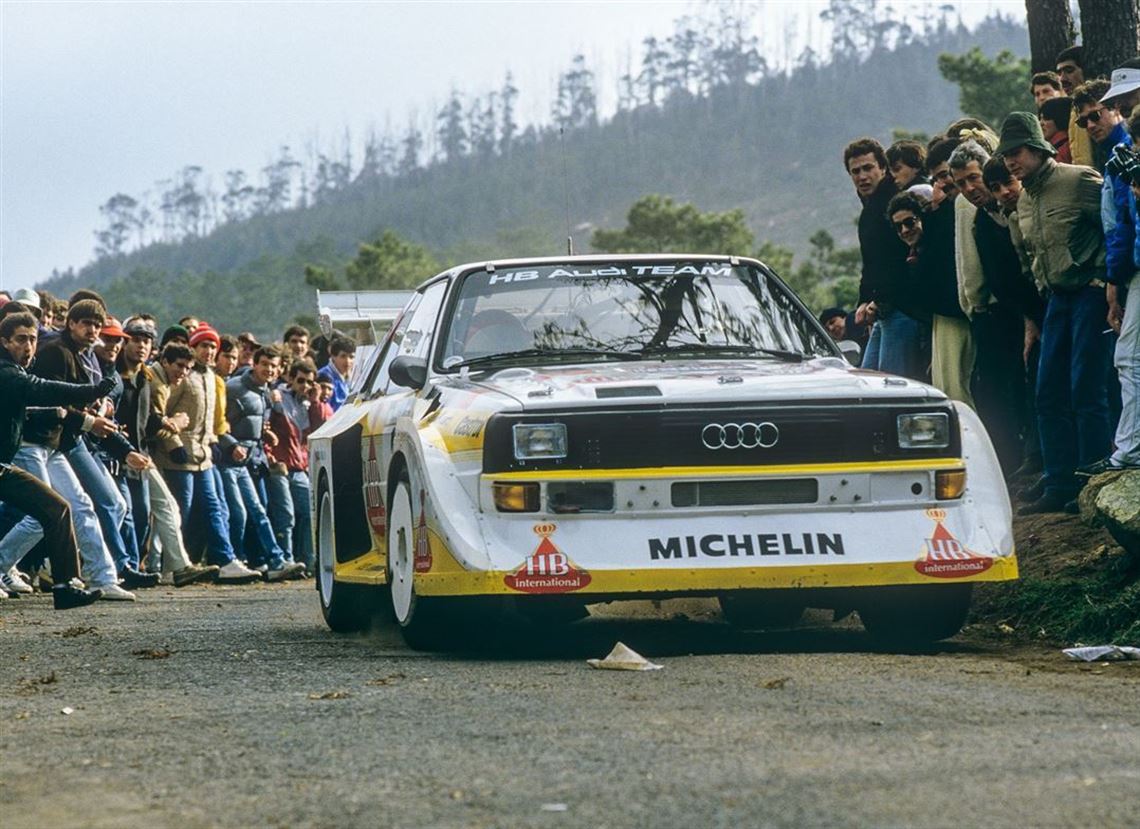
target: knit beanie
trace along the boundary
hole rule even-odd
[[[1072,102],[1069,97],[1056,97],[1045,100],[1040,107],[1040,114],[1042,118],[1052,121],[1059,130],[1067,131],[1071,116]]]
[[[1056,155],[1056,150],[1049,142],[1045,140],[1037,116],[1028,112],[1013,112],[1008,115],[1002,124],[999,144],[995,153],[1001,155],[1024,146],[1043,151],[1050,156]]]
[[[207,324],[203,323],[196,327],[190,336],[189,344],[192,349],[202,342],[211,341],[218,347],[220,347],[220,338],[216,330]]]
[[[160,341],[160,347],[165,345],[176,337],[189,340],[189,333],[187,329],[180,325],[172,325],[164,331]]]

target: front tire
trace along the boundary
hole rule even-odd
[[[389,509],[388,540],[387,547],[388,577],[393,615],[407,644],[416,650],[438,650],[444,648],[450,640],[445,611],[446,599],[420,597],[416,594],[414,577],[415,525],[412,508],[411,485],[405,470],[398,480]]]
[[[876,639],[889,643],[907,645],[927,645],[956,635],[965,623],[969,611],[973,585],[968,584],[897,586],[871,589],[859,603],[859,615],[867,632]]]
[[[322,614],[329,628],[337,633],[355,632],[367,629],[370,625],[374,609],[371,590],[365,586],[339,583],[335,580],[335,534],[331,496],[326,487],[321,489],[317,519],[316,583]]]

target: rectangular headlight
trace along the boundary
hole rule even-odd
[[[547,424],[517,424],[513,425],[514,455],[517,460],[566,458],[567,454],[567,429],[564,423],[549,423]]]
[[[950,445],[950,421],[947,413],[923,413],[919,414],[902,414],[897,417],[898,441],[899,447],[904,449],[945,448]]]

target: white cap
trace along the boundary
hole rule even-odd
[[[1101,102],[1103,103],[1115,98],[1132,92],[1140,88],[1140,69],[1124,67],[1116,69],[1111,73],[1111,86],[1106,94],[1102,97]]]
[[[40,310],[40,299],[38,294],[35,290],[28,288],[21,288],[14,291],[11,296],[12,301],[19,302],[21,305],[30,306]]]

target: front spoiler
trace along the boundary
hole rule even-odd
[[[495,571],[473,572],[468,571],[420,573],[416,575],[416,593],[426,596],[525,595],[532,593],[566,596],[603,595],[608,598],[639,597],[649,594],[690,594],[745,589],[774,589],[871,587],[924,584],[943,584],[1008,581],[1018,579],[1017,556],[996,557],[985,572],[951,578],[927,576],[915,566],[917,562],[892,562],[768,567],[639,569],[590,571],[587,584],[568,590],[565,585],[574,583],[572,577],[560,585],[555,579],[550,590],[518,590],[508,584],[518,573]]]

